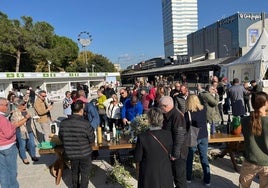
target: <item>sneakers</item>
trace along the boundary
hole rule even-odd
[[[205,187],[210,187],[211,184],[209,183],[205,183]]]
[[[190,184],[191,182],[191,180],[187,180],[186,182]]]

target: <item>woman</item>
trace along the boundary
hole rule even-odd
[[[186,121],[187,126],[187,130],[189,130],[190,124],[192,124],[192,126],[200,128],[199,131],[197,140],[198,144],[196,147],[189,147],[189,150],[187,158],[186,174],[187,182],[190,183],[192,178],[193,157],[197,149],[198,149],[201,163],[203,171],[203,181],[206,186],[210,186],[210,168],[208,159],[207,155],[208,147],[208,133],[207,128],[206,107],[205,109],[203,105],[201,105],[200,101],[197,95],[190,95],[187,100],[186,103],[186,113],[184,114]],[[189,114],[191,115],[191,121],[190,123]]]
[[[154,106],[157,107],[158,107],[160,98],[164,96],[165,96],[165,88],[163,84],[159,84],[157,87],[156,93],[156,97],[154,102]]]
[[[72,98],[71,97],[71,93],[70,91],[66,91],[65,93],[65,97],[63,101],[63,113],[68,117],[72,114],[71,105],[73,102]]]
[[[163,187],[168,188],[174,187],[173,184],[173,180],[171,164],[169,156],[173,145],[171,132],[166,130],[162,130],[163,119],[163,115],[160,109],[154,107],[149,110],[147,114],[150,125],[149,131],[139,134],[137,140],[135,151],[135,159],[137,164],[138,184],[138,188],[159,188]]]
[[[106,130],[110,129],[108,127],[108,122],[106,113],[104,103],[106,100],[107,99],[105,95],[104,95],[102,90],[98,88],[97,93],[98,96],[96,105],[97,105],[99,115],[100,119],[100,123],[101,127],[102,127]]]
[[[244,138],[244,153],[245,160],[242,165],[239,178],[240,188],[249,188],[253,179],[254,179],[256,175],[259,175],[260,188],[268,188],[268,125],[268,117],[267,113],[268,107],[268,97],[267,93],[263,92],[257,92],[254,94],[252,94],[251,101],[252,106],[254,110],[251,114],[252,115],[242,118],[241,123],[242,127],[242,131]]]
[[[123,105],[123,104],[119,102],[119,100],[116,94],[113,94],[111,98],[107,99],[103,104],[104,104],[106,110],[106,114],[108,119],[108,122],[109,130],[112,131],[113,125],[114,123],[117,127],[121,127],[122,126],[121,115],[121,108]]]
[[[71,93],[71,98],[73,101],[73,103],[76,102],[76,101],[78,97],[78,91],[73,90]]]
[[[21,122],[20,126],[16,130],[16,135],[19,152],[19,154],[24,164],[28,165],[30,163],[29,162],[26,155],[26,146],[28,150],[31,157],[32,161],[38,161],[38,158],[36,157],[35,144],[34,132],[32,131],[34,130],[31,118],[31,116],[27,111],[26,105],[27,103],[22,99],[20,99],[15,103],[17,108],[13,113],[12,117],[11,118],[11,122],[15,124],[16,123]],[[27,121],[22,121],[23,119],[27,119]]]

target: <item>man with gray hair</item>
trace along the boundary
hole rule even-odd
[[[173,140],[173,144],[171,156],[172,166],[174,181],[176,188],[183,188],[187,187],[186,182],[186,163],[188,148],[185,144],[186,124],[184,117],[184,116],[175,106],[174,108],[174,103],[172,97],[168,96],[163,96],[159,101],[159,105],[161,109],[164,114],[163,129],[171,131],[172,136]]]
[[[245,110],[244,95],[247,95],[249,92],[241,85],[239,80],[238,78],[234,78],[233,80],[233,84],[229,89],[228,93],[231,101],[232,113],[233,116],[238,116],[243,117],[245,114]]]

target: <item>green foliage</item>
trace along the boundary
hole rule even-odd
[[[147,114],[141,114],[143,115],[136,116],[133,121],[131,121],[128,129],[124,131],[124,135],[131,135],[131,137],[129,141],[131,143],[135,143],[136,141],[137,135],[148,130],[149,128],[149,124]]]
[[[83,52],[79,53],[79,48],[77,43],[68,38],[55,35],[53,26],[46,22],[34,22],[31,17],[23,16],[22,15],[21,20],[10,20],[6,14],[0,12],[0,71],[14,71],[18,72],[23,71],[27,72],[40,71],[48,71],[48,65],[47,60],[51,61],[51,71],[85,72],[87,66],[89,72],[94,64],[94,72],[114,72],[116,71],[113,64],[104,56],[87,52],[87,63],[85,63],[85,59],[83,59]]]
[[[87,66],[89,72],[93,71],[92,70],[92,66],[94,66],[94,72],[116,72],[116,71],[113,64],[105,57],[101,55],[95,54],[91,53],[93,52],[85,51],[87,52],[80,52],[79,56],[78,57],[75,61],[70,63],[69,66],[66,67],[66,71],[69,72],[85,72]],[[87,60],[87,65],[86,63]]]
[[[129,171],[126,170],[123,165],[122,165],[115,159],[115,163],[111,169],[108,169],[107,174],[108,178],[108,182],[117,183],[121,185],[125,188],[132,188],[133,186],[130,182],[131,176],[129,172]]]

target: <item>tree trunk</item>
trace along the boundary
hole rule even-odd
[[[20,60],[21,53],[18,49],[17,51],[16,55],[17,53],[16,60],[16,70],[14,71],[19,72]]]

